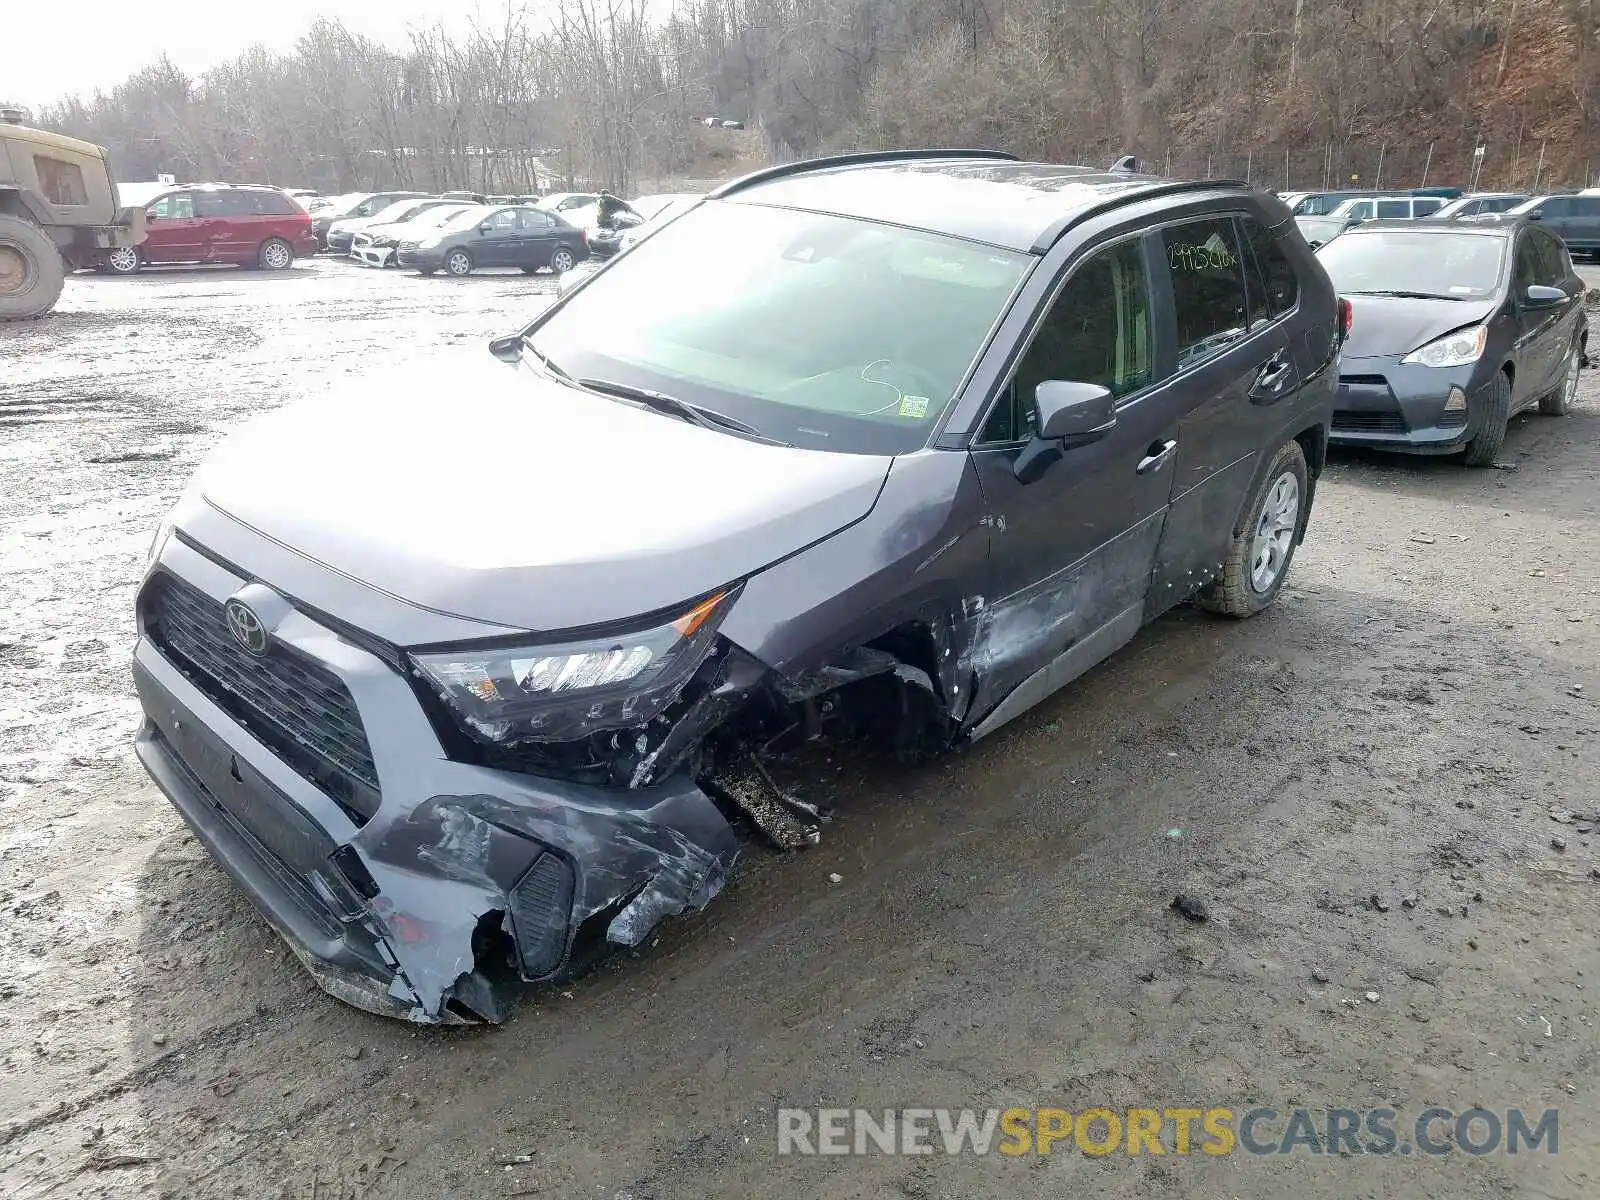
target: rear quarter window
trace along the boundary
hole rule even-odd
[[[1249,274],[1252,296],[1252,321],[1260,319],[1260,308],[1268,319],[1275,319],[1291,311],[1298,302],[1299,282],[1293,265],[1276,236],[1253,218],[1245,217],[1241,222],[1244,241],[1249,251],[1248,260],[1254,268]]]

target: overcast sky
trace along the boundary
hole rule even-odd
[[[68,94],[107,90],[166,51],[181,68],[195,75],[258,42],[278,49],[290,46],[319,15],[341,20],[351,29],[398,45],[409,27],[443,23],[452,28],[464,27],[475,13],[504,13],[507,0],[247,0],[196,5],[129,2],[125,0],[72,0],[69,12],[42,0],[1,0],[9,52],[0,68],[0,99],[38,107]],[[37,45],[38,52],[15,53],[15,47]]]

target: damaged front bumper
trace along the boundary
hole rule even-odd
[[[297,612],[274,633],[285,653],[340,680],[363,715],[379,789],[365,807],[312,782],[277,741],[306,732],[269,725],[238,706],[252,685],[248,675],[230,693],[217,679],[232,679],[196,640],[178,642],[191,657],[159,645],[143,624],[132,671],[146,717],[136,748],[141,761],[196,835],[331,995],[366,1010],[425,1023],[502,1020],[524,984],[560,977],[589,942],[638,946],[662,918],[706,905],[722,889],[741,845],[717,806],[682,773],[638,789],[600,788],[449,761],[405,680],[384,661]],[[219,606],[239,581],[209,565],[190,582]]]
[[[394,246],[378,246],[358,235],[352,244],[349,253],[351,258],[363,265],[380,268],[387,267],[394,258],[397,250]]]

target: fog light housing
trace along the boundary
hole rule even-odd
[[[1467,398],[1465,393],[1459,386],[1454,386],[1450,389],[1444,408],[1444,412],[1465,412],[1467,408]]]
[[[510,916],[524,978],[535,980],[548,976],[559,967],[566,953],[566,938],[573,902],[575,881],[571,867],[558,854],[543,853],[511,892],[509,899]]]

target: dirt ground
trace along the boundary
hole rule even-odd
[[[1600,391],[1587,380],[1575,413],[1517,420],[1500,470],[1469,471],[1452,462],[1341,456],[1325,476],[1308,540],[1277,607],[1247,624],[1176,612],[1082,681],[974,750],[926,769],[817,781],[842,811],[817,848],[782,859],[755,849],[717,903],[567,988],[532,997],[498,1030],[420,1029],[355,1012],[321,993],[189,836],[130,754],[137,717],[128,675],[133,591],[154,526],[202,453],[245,414],[331,389],[372,362],[479,353],[553,291],[549,278],[419,279],[318,261],[277,277],[224,270],[73,279],[54,317],[0,330],[0,1194],[8,1197],[577,1198],[1022,1197],[1592,1197],[1600,1193],[1600,835]],[[777,1158],[775,1105],[1159,1107],[1396,1107],[1405,1121],[1427,1106],[1560,1109],[1559,1153],[1471,1156],[1138,1156]],[[1168,907],[1179,889],[1205,898],[1212,918],[1193,924]],[[418,471],[447,491],[450,478],[418,448]]]

